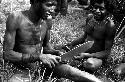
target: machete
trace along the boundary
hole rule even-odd
[[[78,56],[80,52],[81,53],[84,52],[90,48],[91,48],[94,42],[95,41],[89,41],[87,42],[86,42],[82,44],[79,45],[71,50],[67,52],[62,55],[61,56],[61,61],[64,61],[68,63],[68,62],[72,62],[74,60],[74,56]]]

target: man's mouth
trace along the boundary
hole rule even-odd
[[[50,12],[46,12],[45,15],[46,16],[51,15],[51,13]]]
[[[49,18],[48,17],[50,18],[51,16],[52,18],[55,17],[55,12],[46,12],[45,15],[45,17]]]
[[[101,14],[95,14],[95,17],[100,18],[101,16]]]

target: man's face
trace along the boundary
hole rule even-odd
[[[46,0],[45,2],[41,3],[41,9],[40,10],[42,14],[42,17],[46,18],[51,15],[52,17],[55,13],[55,9],[57,8],[57,1],[55,0]]]
[[[94,17],[97,21],[101,21],[105,18],[106,14],[106,10],[103,2],[102,4],[95,3],[93,10],[94,10]]]

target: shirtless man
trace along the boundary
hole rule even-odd
[[[55,0],[30,0],[31,6],[29,10],[19,12],[15,12],[9,15],[6,24],[6,29],[4,39],[3,51],[4,53],[3,54],[5,62],[11,63],[19,70],[15,70],[13,75],[11,76],[10,77],[9,82],[26,82],[22,80],[27,80],[31,82],[31,77],[28,70],[26,69],[31,69],[34,67],[36,67],[34,63],[37,61],[42,62],[42,64],[46,66],[54,69],[54,73],[58,76],[66,78],[79,82],[85,82],[83,81],[92,82],[101,82],[100,80],[93,75],[90,74],[79,70],[66,64],[63,64],[59,63],[61,58],[58,56],[55,55],[60,55],[60,52],[53,49],[52,48],[50,45],[49,41],[51,25],[51,18],[50,13],[54,13],[55,10],[58,2]],[[43,47],[43,51],[42,53],[42,49]],[[26,78],[28,79],[23,79]]]
[[[67,50],[67,48],[68,46],[70,50],[71,49],[75,46],[79,44],[80,44],[84,43],[87,39],[87,37],[91,38],[91,40],[94,40],[94,43],[90,49],[89,49],[84,53],[80,53],[80,55],[74,58],[79,59],[88,59],[85,61],[84,62],[83,66],[87,69],[94,71],[94,69],[96,70],[97,68],[101,66],[103,62],[102,60],[107,58],[107,57],[110,53],[111,47],[112,47],[115,34],[116,27],[115,26],[113,19],[107,15],[107,12],[105,8],[104,2],[101,3],[95,3],[94,6],[94,13],[93,13],[95,21],[94,24],[89,24],[92,22],[88,22],[88,23],[85,29],[84,35],[83,35],[79,38],[75,40],[70,43],[68,43],[68,44],[61,47],[62,49]]]

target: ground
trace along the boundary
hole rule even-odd
[[[60,15],[57,16],[56,19],[53,20],[53,26],[51,32],[51,43],[53,47],[56,45],[62,45],[72,41],[73,40],[78,37],[82,34],[83,34],[84,26],[86,23],[85,21],[86,17],[86,11],[77,8],[78,5],[75,4],[78,4],[73,2],[69,4],[68,11],[69,14],[68,14],[64,17]],[[123,34],[118,39],[113,42],[115,43],[112,48],[111,57],[106,61],[108,61],[108,65],[105,68],[105,65],[103,69],[102,66],[99,70],[94,73],[97,76],[102,79],[107,78],[107,77],[111,79],[115,82],[120,82],[124,80],[124,76],[115,76],[115,74],[112,74],[111,69],[116,64],[120,64],[124,55],[124,44],[125,40]],[[11,72],[11,69],[10,71],[6,70],[3,70],[3,66],[2,53],[2,44],[3,40],[4,32],[6,28],[5,21],[6,23],[6,19],[8,15],[8,14],[14,11],[27,10],[30,6],[29,2],[25,2],[25,0],[20,0],[16,1],[16,0],[12,2],[12,0],[8,1],[8,0],[4,2],[4,0],[0,5],[0,38],[1,42],[0,47],[0,77],[3,76],[3,73],[6,77],[7,73],[7,72]],[[65,79],[61,78],[63,79],[59,79],[58,82],[72,82],[69,80]],[[8,66],[8,69],[12,67],[10,66]],[[52,78],[51,80],[48,82],[52,82]],[[82,24],[83,26],[81,29]],[[113,61],[111,62],[109,62],[109,61]],[[13,73],[8,73],[11,74]],[[55,80],[57,80],[56,78]],[[102,77],[103,76],[105,77]]]

